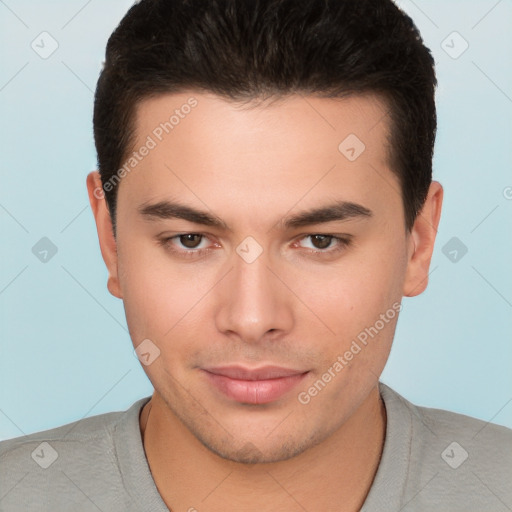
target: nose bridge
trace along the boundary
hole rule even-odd
[[[224,286],[221,303],[217,318],[218,328],[222,331],[234,331],[243,341],[256,341],[270,330],[285,330],[289,328],[292,320],[292,315],[283,285],[270,269],[268,254],[258,242],[252,237],[247,237],[236,249],[236,254],[233,254],[233,267]]]

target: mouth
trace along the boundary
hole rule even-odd
[[[202,371],[210,383],[225,396],[237,402],[242,403],[256,405],[269,403],[277,400],[297,386],[304,378],[309,371],[300,370],[274,366],[267,366],[251,369],[235,365],[221,367],[203,368]]]

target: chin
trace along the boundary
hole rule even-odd
[[[288,460],[302,453],[307,447],[294,446],[288,445],[289,446],[282,445],[278,447],[263,447],[261,449],[251,442],[247,442],[238,450],[232,446],[226,447],[213,446],[203,442],[204,446],[223,459],[242,464],[254,464],[273,463]]]
[[[289,414],[291,422],[281,416],[277,418],[252,418],[246,413],[241,421],[239,416],[232,423],[228,419],[229,415],[223,414],[209,413],[201,406],[183,396],[173,400],[166,393],[164,400],[173,414],[198,442],[210,451],[223,459],[242,464],[259,464],[285,461],[301,454],[329,437],[336,428],[336,423],[317,420],[317,425],[311,423],[302,418],[298,421],[292,419],[294,414]]]
[[[274,463],[288,460],[301,454],[322,441],[323,437],[319,435],[311,436],[307,438],[297,439],[288,432],[284,438],[279,437],[256,439],[252,440],[236,439],[231,437],[213,438],[211,430],[206,436],[193,432],[196,438],[210,451],[222,458],[234,462],[244,464],[255,464]]]

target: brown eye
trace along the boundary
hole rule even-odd
[[[352,235],[346,235],[343,237],[327,234],[309,234],[302,238],[299,242],[304,249],[309,249],[306,253],[318,257],[330,257],[342,252],[351,245],[351,241]],[[301,244],[305,242],[305,246]]]
[[[207,246],[210,241],[208,236],[204,234],[194,233],[183,233],[168,237],[158,238],[159,245],[163,247],[166,252],[170,253],[171,256],[178,258],[188,258],[197,260],[201,260],[205,256],[214,250],[211,245]],[[220,246],[214,243],[213,246],[218,247]]]
[[[310,235],[311,237],[312,243],[316,249],[325,249],[329,247],[332,241],[333,237],[328,235],[324,235],[318,234],[316,235]]]
[[[185,247],[192,249],[196,248],[201,241],[202,237],[203,236],[199,234],[189,233],[188,234],[184,234],[179,236],[179,240],[181,244]]]

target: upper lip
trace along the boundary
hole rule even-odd
[[[293,369],[270,365],[252,369],[244,368],[243,366],[235,365],[227,366],[203,368],[207,372],[240,380],[262,380],[279,378],[302,374],[307,372],[301,370]]]

